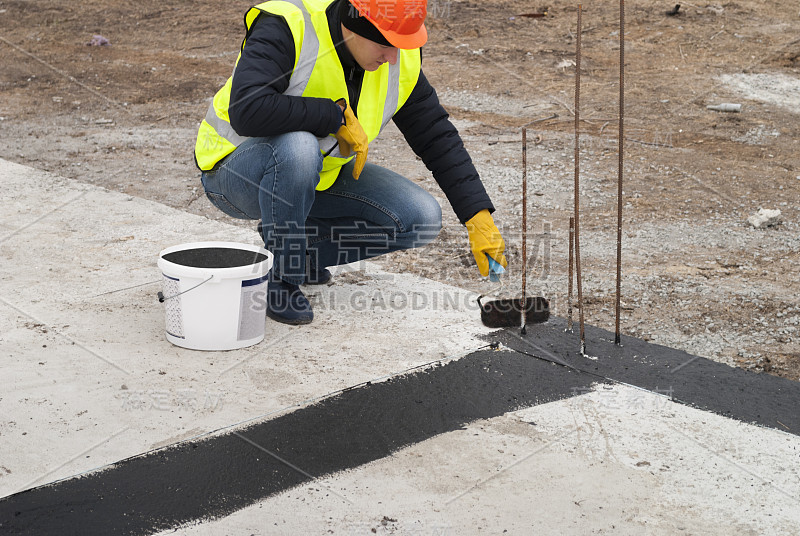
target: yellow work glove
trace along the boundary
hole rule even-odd
[[[507,267],[507,261],[503,253],[505,248],[504,241],[488,209],[483,209],[465,223],[468,230],[471,250],[475,259],[481,275],[485,277],[489,275],[489,262],[485,255],[488,255],[503,267]]]
[[[367,136],[351,108],[347,103],[345,99],[341,99],[335,102],[343,107],[344,119],[344,123],[335,134],[338,141],[340,154],[344,157],[348,156],[353,152],[357,153],[353,173],[353,178],[357,180],[359,177],[367,160],[368,148],[368,140]]]

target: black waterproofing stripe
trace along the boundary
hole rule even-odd
[[[496,332],[489,338],[519,351],[482,350],[446,364],[435,366],[379,383],[364,385],[279,417],[230,432],[180,444],[123,461],[96,472],[25,491],[0,500],[0,534],[65,535],[147,534],[201,520],[221,517],[314,478],[357,467],[385,457],[402,448],[444,433],[460,429],[470,422],[587,392],[592,384],[621,381],[671,396],[677,401],[734,418],[795,433],[800,432],[800,383],[763,374],[754,374],[682,352],[623,336],[621,348],[613,344],[613,333],[587,326],[587,350],[597,361],[579,356],[577,335],[564,332],[564,320],[554,318],[546,324],[529,326],[523,338],[517,328]]]
[[[560,362],[568,367],[576,367],[599,378],[611,379],[671,397],[674,401],[745,422],[773,428],[800,436],[800,382],[765,374],[751,372],[660,345],[652,344],[636,338],[622,336],[621,345],[614,345],[614,333],[591,326],[585,326],[588,359],[580,355],[576,335],[565,333],[566,320],[556,318],[549,322],[546,329],[527,329],[528,335],[521,337],[518,330],[505,330],[492,338],[518,351]]]

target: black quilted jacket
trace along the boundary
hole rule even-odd
[[[342,115],[340,108],[330,99],[289,96],[281,94],[287,89],[295,57],[294,44],[288,24],[281,17],[261,14],[252,26],[233,77],[229,114],[232,127],[242,136],[257,137],[275,135],[293,131],[307,131],[321,137],[335,132],[341,123]],[[416,155],[420,157],[446,195],[458,218],[463,223],[484,208],[495,210],[457,131],[425,76],[422,72],[407,102],[394,116],[393,120]],[[336,49],[345,71],[349,94],[348,101],[355,111],[363,72],[343,44]],[[343,43],[337,5],[335,1],[327,10],[330,31],[334,43]]]

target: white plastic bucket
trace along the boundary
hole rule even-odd
[[[165,305],[167,341],[181,347],[199,350],[228,350],[242,348],[256,344],[265,338],[267,277],[272,264],[272,254],[263,248],[246,244],[227,242],[200,242],[174,246],[161,251],[157,264],[163,274],[163,291],[159,298]]]

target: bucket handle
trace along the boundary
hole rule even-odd
[[[210,281],[214,278],[214,274],[212,274],[207,279],[188,289],[170,296],[165,297],[161,291],[157,292],[158,300],[161,304],[167,300],[172,299],[190,291],[195,289],[204,284]]]

